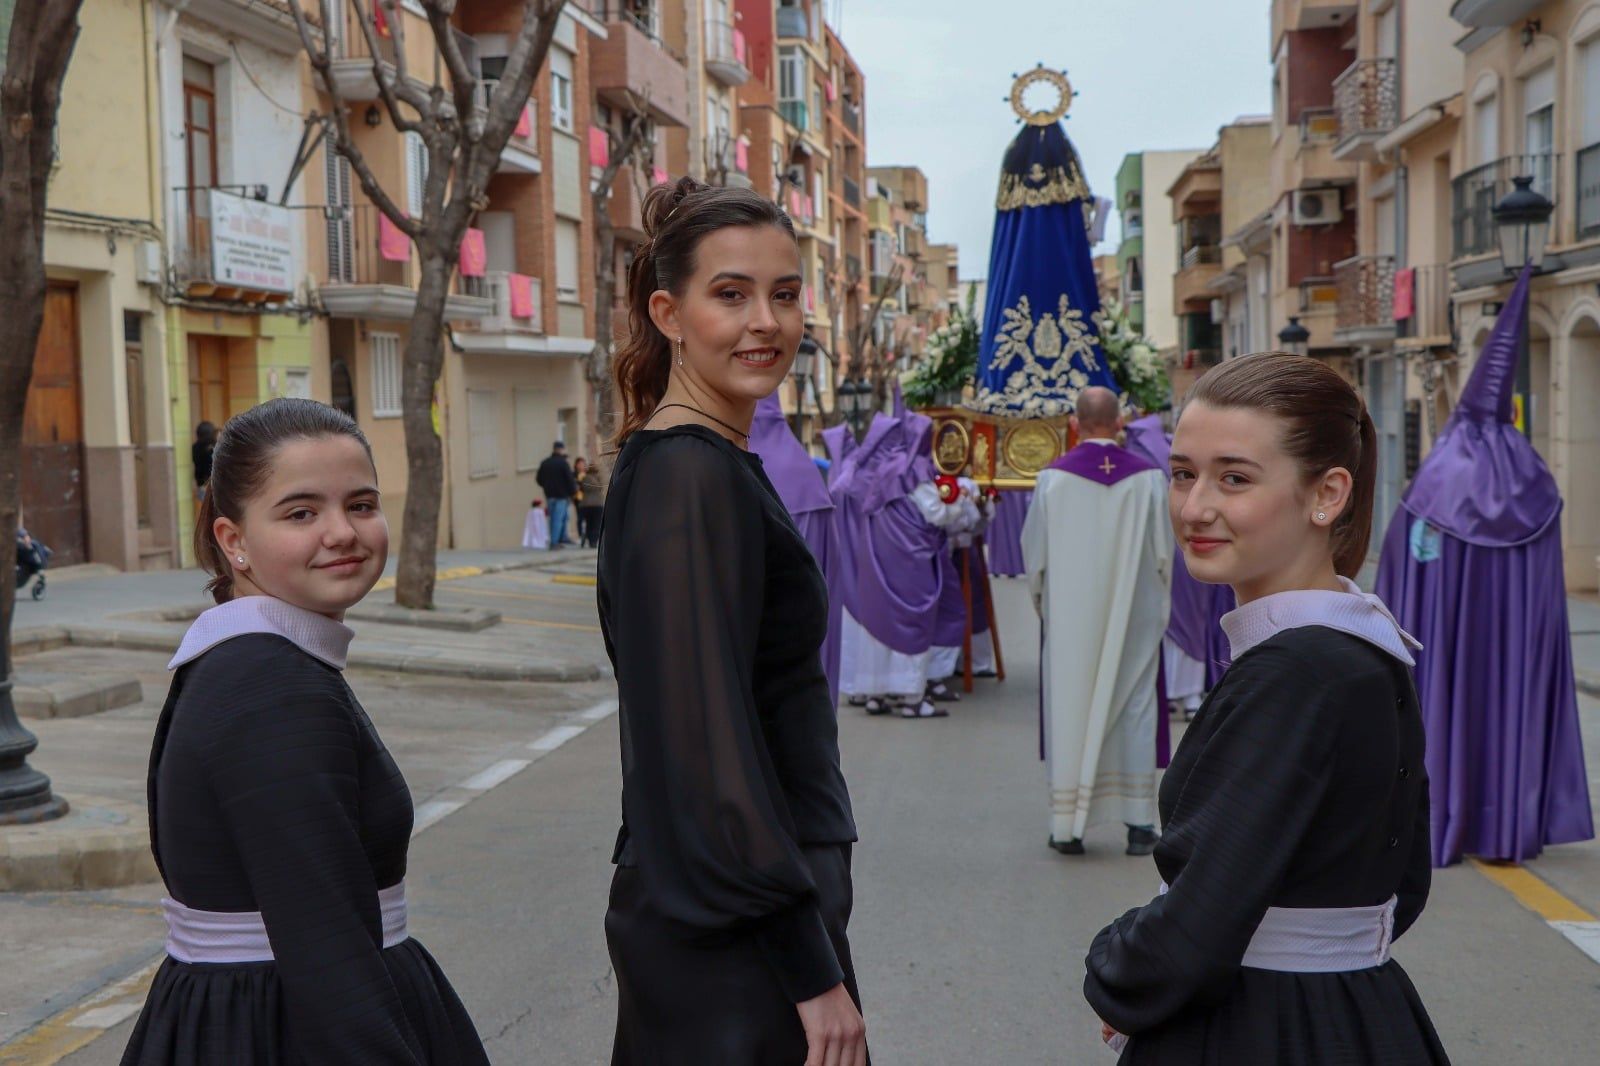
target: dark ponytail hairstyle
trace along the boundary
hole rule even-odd
[[[627,281],[629,336],[618,348],[614,361],[614,377],[622,405],[622,421],[614,439],[618,446],[650,419],[666,390],[671,370],[672,343],[650,319],[650,300],[655,291],[664,290],[680,298],[696,268],[695,253],[703,238],[729,226],[776,226],[795,239],[793,220],[777,205],[749,189],[712,187],[684,176],[675,183],[651,188],[642,205],[643,223],[649,239],[632,260]]]
[[[1279,352],[1265,352],[1228,360],[1201,377],[1188,398],[1214,407],[1259,410],[1275,416],[1285,423],[1284,450],[1295,459],[1308,482],[1340,466],[1351,473],[1353,483],[1349,504],[1332,527],[1331,538],[1335,568],[1341,576],[1354,579],[1366,560],[1371,535],[1377,471],[1376,431],[1359,392],[1335,370],[1315,358]]]
[[[220,516],[239,523],[245,506],[266,481],[278,448],[292,441],[347,436],[359,442],[371,461],[371,447],[354,420],[342,411],[310,399],[280,398],[265,402],[230,418],[217,436],[212,467],[194,533],[194,550],[199,565],[212,576],[205,588],[219,605],[233,598],[234,586],[233,570],[214,533],[215,520]]]

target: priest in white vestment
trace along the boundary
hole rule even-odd
[[[1128,854],[1148,854],[1155,844],[1157,674],[1169,612],[1173,540],[1167,508],[1167,473],[1116,443],[1121,414],[1115,393],[1092,387],[1079,396],[1075,421],[1081,443],[1039,475],[1021,536],[1026,572],[1045,633],[1041,657],[1042,737],[1051,795],[1050,844],[1063,854],[1083,854],[1083,836],[1092,825],[1120,821],[1128,826]]]

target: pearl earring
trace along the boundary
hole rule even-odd
[[[1317,512],[1315,517],[1318,522],[1324,522],[1327,520],[1327,516],[1326,512],[1320,511]]]
[[[681,336],[676,339],[676,362],[678,367],[682,368],[684,365],[684,342]]]
[[[237,562],[241,565],[245,563],[245,559],[242,555],[237,557]]]

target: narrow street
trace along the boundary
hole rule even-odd
[[[1069,860],[1046,849],[1041,774],[1035,755],[1037,694],[1031,612],[1019,582],[996,585],[1011,680],[981,683],[947,721],[873,720],[847,707],[842,720],[844,758],[862,835],[855,859],[857,900],[852,930],[876,1063],[918,1066],[1108,1062],[1079,991],[1085,947],[1102,924],[1152,893],[1157,879],[1149,860],[1124,857],[1116,831],[1091,834],[1089,856]],[[351,679],[406,770],[423,811],[461,801],[413,842],[409,879],[412,931],[437,956],[471,1010],[496,1063],[585,1066],[607,1062],[615,998],[602,931],[618,799],[616,723],[605,682],[563,686],[427,681],[357,673]],[[1423,994],[1455,1063],[1586,1062],[1600,967],[1471,865],[1437,872],[1431,906],[1396,951]],[[162,928],[153,886],[99,893],[0,896],[0,926],[30,941],[52,932],[54,948],[30,951],[34,972],[77,995],[51,1003],[50,1016],[159,955]],[[149,684],[144,705],[87,719],[38,723],[47,767],[65,781],[92,773],[90,750],[101,751],[95,789],[139,789],[150,720],[159,704]],[[549,575],[510,572],[448,583],[447,601],[495,605],[524,621],[529,641],[593,624],[592,588],[552,583]],[[0,1062],[114,1064],[134,1021],[126,1014],[104,1031],[57,1022],[55,1027],[90,1041],[64,1058],[16,1057],[16,1043],[0,1047]],[[1567,875],[1593,865],[1593,844],[1552,851],[1536,863],[1566,895],[1592,908]],[[104,1022],[140,998],[134,992],[95,1008]],[[1586,699],[1584,713],[1592,752],[1600,707]]]

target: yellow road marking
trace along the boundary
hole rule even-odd
[[[1595,922],[1595,917],[1562,894],[1547,882],[1524,867],[1506,864],[1490,863],[1470,858],[1471,863],[1481,874],[1507,891],[1522,905],[1547,921]]]
[[[555,584],[589,586],[594,586],[598,583],[596,576],[584,575],[557,574],[551,577],[550,581]]]
[[[451,590],[455,594],[464,595],[498,597],[569,606],[584,604],[585,600],[562,596],[542,596],[537,594],[512,592],[479,588]]]
[[[91,1010],[117,1000],[143,996],[161,961],[157,960],[138,971],[87,997],[43,1022],[0,1048],[0,1066],[51,1066],[103,1036],[106,1029],[74,1027],[73,1022]]]
[[[448,581],[485,575],[483,567],[465,566],[463,567],[447,568],[436,571],[436,581]],[[386,591],[394,588],[396,584],[396,577],[383,577],[375,584],[373,591]]]
[[[601,627],[593,625],[547,621],[507,617],[502,617],[501,623],[537,627],[563,629],[594,633],[602,633]]]

